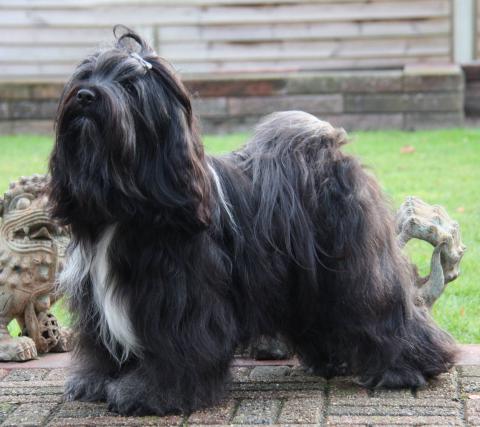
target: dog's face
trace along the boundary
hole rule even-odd
[[[199,224],[208,222],[208,200],[209,186],[204,165],[203,148],[195,131],[189,96],[169,65],[162,59],[136,34],[129,31],[119,37],[114,47],[100,50],[80,63],[65,87],[58,110],[56,128],[56,142],[50,164],[52,179],[52,198],[55,204],[54,215],[75,227],[76,222],[90,224],[132,219],[144,214],[144,219],[158,223]]]

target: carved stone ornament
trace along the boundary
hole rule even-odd
[[[47,176],[36,175],[29,177],[22,177],[19,181],[11,183],[9,189],[0,201],[0,304],[0,361],[24,361],[36,358],[38,353],[70,351],[70,330],[59,326],[55,316],[49,312],[52,304],[61,296],[55,293],[55,282],[56,276],[63,266],[63,259],[69,238],[68,230],[54,223],[48,214],[48,198],[46,192],[48,181]],[[21,337],[11,337],[6,327],[12,319],[16,319],[23,331]]]
[[[467,247],[461,242],[459,224],[451,219],[443,207],[436,205],[430,205],[415,197],[409,196],[401,206],[397,214],[396,223],[399,244],[403,248],[409,240],[414,238],[429,242],[434,248],[431,260],[430,274],[425,277],[420,277],[415,266],[416,278],[416,285],[418,292],[418,304],[424,304],[430,309],[443,292],[447,284],[457,278],[459,274],[459,264]]]

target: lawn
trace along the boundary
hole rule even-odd
[[[480,129],[455,129],[439,131],[424,131],[412,133],[392,131],[384,132],[359,132],[351,135],[353,143],[345,149],[356,154],[376,174],[391,200],[394,208],[398,208],[407,195],[416,195],[429,203],[443,205],[452,217],[459,222],[467,251],[462,262],[461,277],[451,283],[434,308],[434,315],[437,321],[461,342],[470,343],[480,343],[480,250]],[[6,189],[9,181],[23,175],[46,172],[46,163],[52,142],[50,138],[33,136],[0,137],[0,193]],[[205,137],[206,149],[211,153],[222,153],[238,147],[248,136],[240,134]],[[428,244],[415,242],[407,246],[408,253],[420,267],[421,272],[427,273],[431,251]],[[55,309],[58,316],[65,319],[64,311],[60,307]]]

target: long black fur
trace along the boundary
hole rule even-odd
[[[416,387],[451,367],[456,349],[451,338],[434,324],[426,310],[413,304],[413,273],[395,241],[392,215],[375,179],[364,170],[357,159],[341,151],[347,135],[303,112],[288,112],[269,115],[257,128],[253,138],[241,150],[222,157],[206,156],[195,125],[189,95],[171,68],[135,33],[124,29],[115,46],[90,55],[79,65],[64,90],[58,111],[56,143],[50,160],[51,192],[55,216],[71,227],[74,247],[93,248],[107,228],[116,225],[108,255],[115,299],[125,302],[140,349],[122,358],[121,342],[112,347],[98,334],[102,314],[93,295],[91,275],[78,275],[79,279],[67,289],[79,339],[75,352],[76,365],[65,390],[69,399],[106,400],[111,408],[123,414],[186,413],[216,403],[224,393],[234,349],[260,337],[282,335],[290,342],[304,365],[327,377],[346,369],[368,387]],[[85,107],[77,101],[77,92],[84,87],[94,92],[95,100]]]

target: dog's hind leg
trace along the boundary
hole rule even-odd
[[[414,305],[414,282],[410,266],[396,243],[392,215],[375,180],[364,171],[357,160],[334,148],[328,148],[320,172],[319,200],[317,218],[319,242],[323,249],[319,266],[319,303],[322,308],[318,320],[334,339],[329,341],[330,349],[338,360],[346,362],[353,373],[360,377],[362,383],[370,387],[415,387],[424,384],[425,380],[448,370],[454,361],[455,347],[452,339],[436,325],[424,309]],[[303,347],[304,357],[310,363],[314,363],[315,352]],[[323,346],[321,336],[317,346]]]

